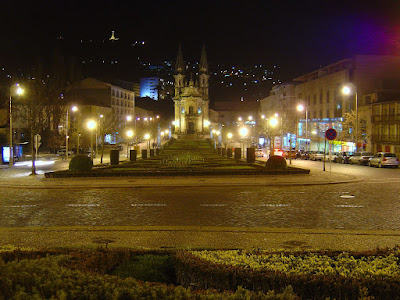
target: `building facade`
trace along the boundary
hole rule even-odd
[[[307,112],[307,118],[302,119],[299,125],[299,134],[302,139],[307,135],[310,143],[301,147],[313,150],[323,150],[324,137],[326,129],[335,128],[339,133],[338,139],[331,144],[334,151],[362,149],[373,151],[369,132],[362,132],[360,128],[368,128],[371,99],[371,95],[375,93],[395,92],[400,90],[400,56],[364,55],[357,56],[340,61],[294,79],[296,83],[295,91],[296,101],[304,105]],[[354,128],[350,128],[352,138],[345,138],[347,132],[342,132],[346,114],[357,110],[369,116],[364,121],[368,125],[360,127],[356,136]],[[344,95],[341,90],[346,84],[352,87],[352,95]],[[305,128],[307,122],[307,134]]]
[[[196,134],[203,135],[208,133],[209,117],[209,84],[208,65],[204,46],[203,45],[199,66],[199,72],[196,80],[193,79],[192,73],[188,79],[181,49],[179,47],[176,64],[175,87],[175,95],[173,99],[174,103],[175,117],[174,126],[175,124],[175,133],[179,135]]]
[[[160,78],[156,77],[147,77],[145,78],[141,78],[140,81],[140,97],[145,98],[143,97],[148,97],[154,100],[158,100],[158,87],[160,83]]]

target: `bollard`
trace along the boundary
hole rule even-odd
[[[239,160],[241,159],[241,148],[235,148],[234,155],[234,159]]]
[[[147,159],[147,149],[142,149],[142,159]]]
[[[251,148],[247,148],[246,159],[248,164],[249,163],[255,163],[255,148],[253,147],[249,147]]]
[[[130,150],[130,161],[136,161],[137,159],[137,151],[135,150]]]
[[[232,158],[232,151],[233,153],[232,148],[228,148],[227,151],[227,156],[228,158]]]
[[[222,153],[221,154],[222,156],[226,156],[226,148],[222,148]]]
[[[119,150],[117,149],[111,149],[110,152],[110,164],[113,165],[118,165],[119,163]]]

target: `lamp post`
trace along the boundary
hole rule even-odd
[[[345,85],[342,89],[342,93],[345,95],[350,95],[352,92],[353,89],[355,96],[356,119],[355,123],[355,136],[354,134],[355,151],[359,150],[358,149],[358,93],[355,87],[353,87],[349,85]]]
[[[144,139],[147,140],[147,149],[150,150],[150,133],[149,135],[148,133],[144,135]]]
[[[132,130],[128,130],[126,133],[127,139],[127,144],[126,142],[127,146],[126,145],[127,149],[127,160],[129,156],[129,140],[132,139],[132,138],[134,134]]]
[[[88,128],[91,132],[91,159],[93,163],[93,131],[96,127],[97,124],[96,123],[94,120],[90,120],[87,122],[87,126]]]
[[[305,110],[305,119],[306,117],[305,124],[305,131],[306,147],[306,151],[309,151],[308,146],[308,110],[303,104],[299,104],[297,107],[297,111],[301,112]]]
[[[69,109],[67,109],[66,114],[66,161],[68,161],[68,142],[69,138],[68,134],[69,120]],[[74,112],[75,112],[79,109],[75,106],[74,106],[70,109]]]
[[[9,160],[9,165],[10,167],[13,166],[14,162],[13,143],[13,131],[12,120],[13,122],[12,115],[12,95],[14,91],[17,95],[21,95],[25,92],[24,91],[20,86],[18,83],[10,87],[10,92],[9,107],[9,111],[10,131]]]
[[[244,158],[244,138],[248,135],[249,131],[247,127],[243,126],[241,127],[240,127],[239,131],[239,135],[240,135],[242,139],[243,156]]]

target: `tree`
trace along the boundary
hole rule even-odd
[[[339,139],[346,141],[356,141],[356,131],[355,127],[357,118],[355,110],[353,110],[344,114],[344,120],[342,123],[342,130],[339,135]],[[366,123],[367,117],[367,112],[358,110],[358,132],[357,136],[358,142],[363,139],[367,139],[367,121]]]

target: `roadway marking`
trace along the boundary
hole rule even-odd
[[[164,204],[160,203],[162,204],[154,203],[149,203],[147,204],[132,204],[129,206],[134,207],[164,207],[168,205],[166,204]]]
[[[343,198],[347,198],[345,199],[351,198],[355,198],[355,196],[353,195],[342,195],[339,197]]]
[[[334,205],[335,207],[344,208],[362,208],[365,206],[357,205],[349,205],[345,204],[347,205]]]
[[[70,207],[98,207],[101,205],[99,204],[68,204],[65,206]]]
[[[289,204],[262,204],[258,206],[265,207],[288,207],[291,205]]]
[[[2,207],[9,208],[21,208],[32,207],[36,207],[36,205],[7,205]]]
[[[223,207],[228,205],[225,204],[200,204],[200,206],[205,207]]]

